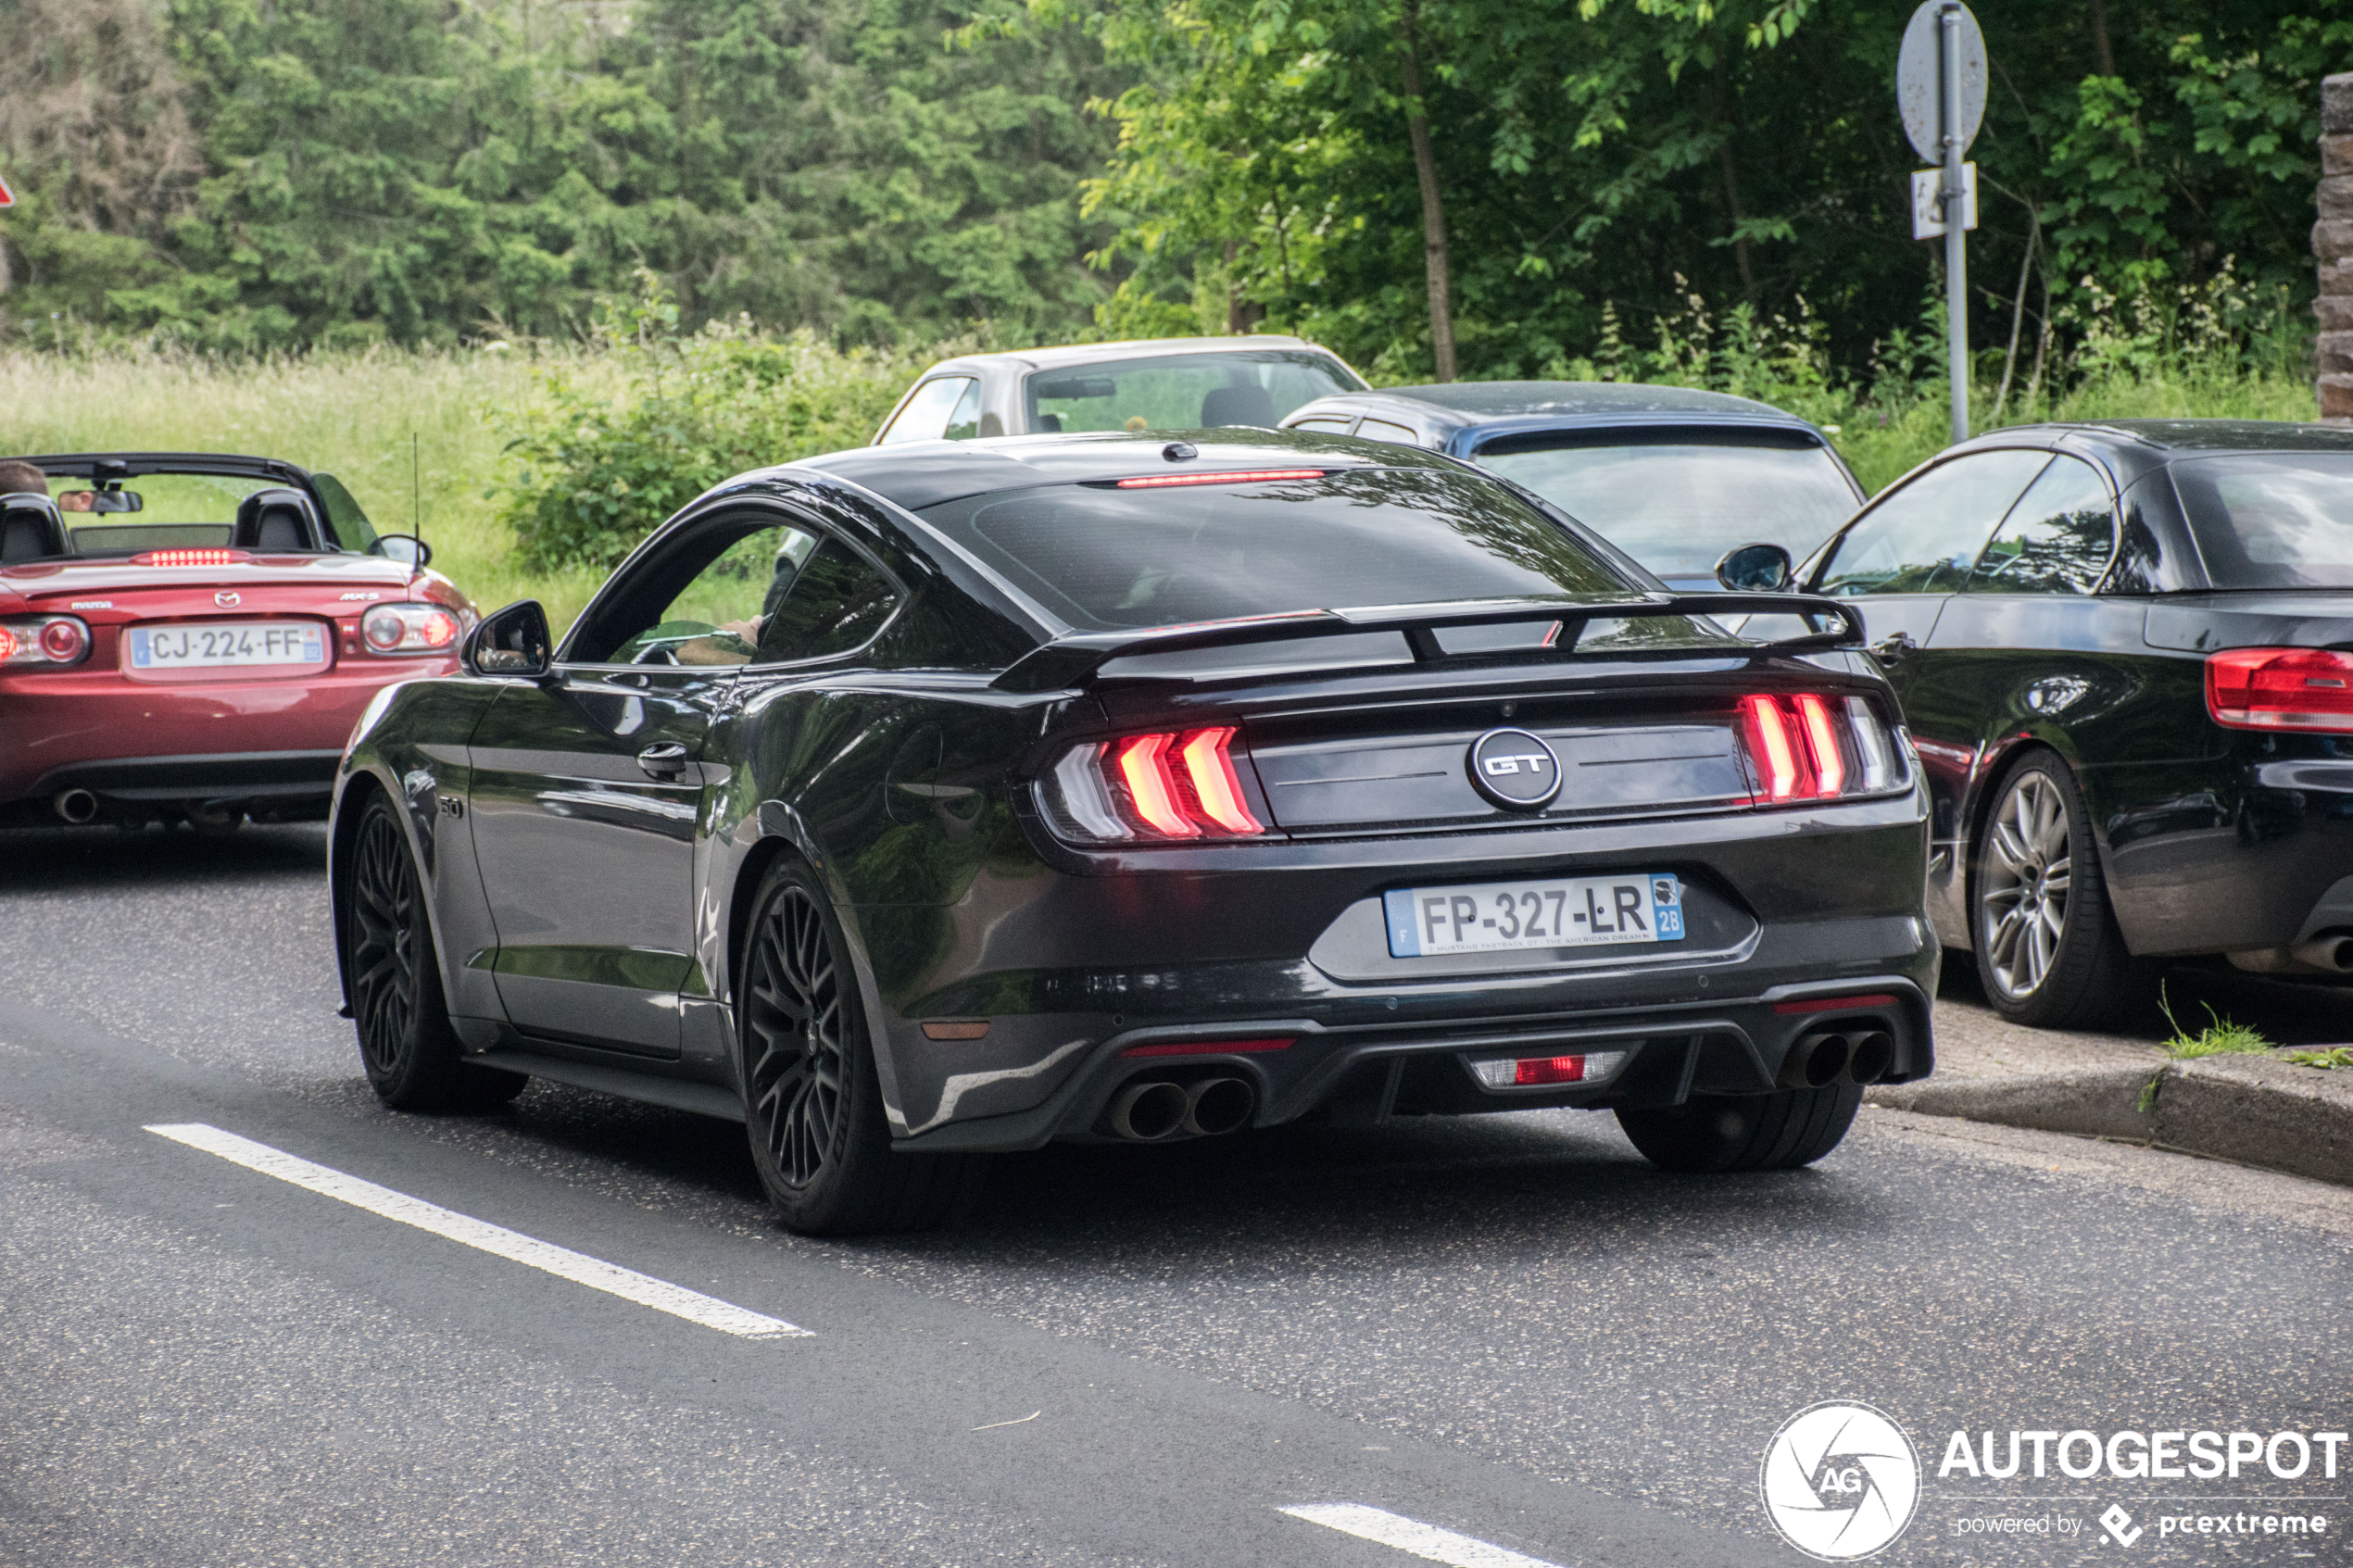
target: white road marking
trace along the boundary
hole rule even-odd
[[[1555,1568],[1559,1565],[1369,1506],[1343,1503],[1289,1506],[1279,1512],[1453,1568]]]
[[[812,1331],[623,1267],[478,1220],[206,1124],[150,1124],[145,1130],[323,1196],[584,1286],[724,1332],[749,1338],[807,1336]]]

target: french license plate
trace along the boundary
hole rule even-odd
[[[1396,890],[1383,896],[1390,947],[1394,958],[1452,953],[1679,941],[1685,935],[1679,878],[1669,873],[1642,873],[1594,878],[1567,878]]]
[[[239,666],[322,664],[326,661],[323,628],[314,623],[277,621],[239,623],[214,622],[155,627],[135,627],[131,630],[131,662],[134,669],[158,669]]]

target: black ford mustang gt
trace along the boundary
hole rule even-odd
[[[686,507],[620,567],[558,648],[534,603],[490,616],[467,643],[465,676],[402,684],[371,709],[344,761],[332,836],[332,881],[344,982],[371,1084],[396,1108],[497,1103],[534,1074],[748,1123],[756,1167],[786,1224],[818,1234],[918,1225],[952,1207],[980,1154],[1086,1138],[1158,1141],[1291,1123],[1570,1106],[1612,1109],[1643,1153],[1670,1169],[1773,1170],[1818,1160],[1844,1135],[1866,1084],[1926,1075],[1938,948],[1922,912],[1927,799],[1892,699],[1848,612],[1814,598],[1779,601],[1824,628],[1765,646],[1732,638],[1705,615],[1753,596],[1671,595],[1608,546],[1507,484],[1437,455],[1337,438],[1224,431],[1175,441],[1114,434],[870,448],[742,475]]]

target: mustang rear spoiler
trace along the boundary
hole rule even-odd
[[[1352,633],[1395,632],[1403,633],[1416,663],[1491,656],[1446,654],[1437,639],[1441,629],[1557,621],[1564,627],[1555,654],[1570,654],[1589,621],[1658,616],[1788,614],[1837,619],[1840,629],[1768,641],[1728,645],[1723,651],[1756,657],[1862,646],[1866,631],[1860,614],[1848,604],[1818,596],[1714,592],[1653,595],[1622,601],[1556,599],[1484,600],[1298,611],[1134,631],[1073,633],[1050,641],[1024,655],[991,684],[997,689],[1022,694],[1058,690],[1083,684],[1113,659],[1140,655]],[[1500,656],[1525,658],[1524,649]]]

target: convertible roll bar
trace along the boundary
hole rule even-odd
[[[1593,621],[1737,613],[1835,617],[1840,629],[1763,642],[1728,644],[1723,653],[1759,657],[1863,646],[1866,627],[1858,611],[1839,600],[1809,595],[1710,592],[1647,595],[1636,599],[1601,601],[1571,597],[1461,601],[1286,612],[1132,631],[1075,633],[1053,639],[1020,658],[991,684],[997,689],[1026,695],[1082,685],[1113,659],[1140,655],[1351,633],[1393,632],[1403,633],[1416,663],[1501,659],[1526,659],[1526,650],[1500,650],[1494,654],[1448,655],[1436,636],[1441,629],[1551,621],[1562,622],[1563,633],[1551,654],[1571,657],[1586,625]]]

